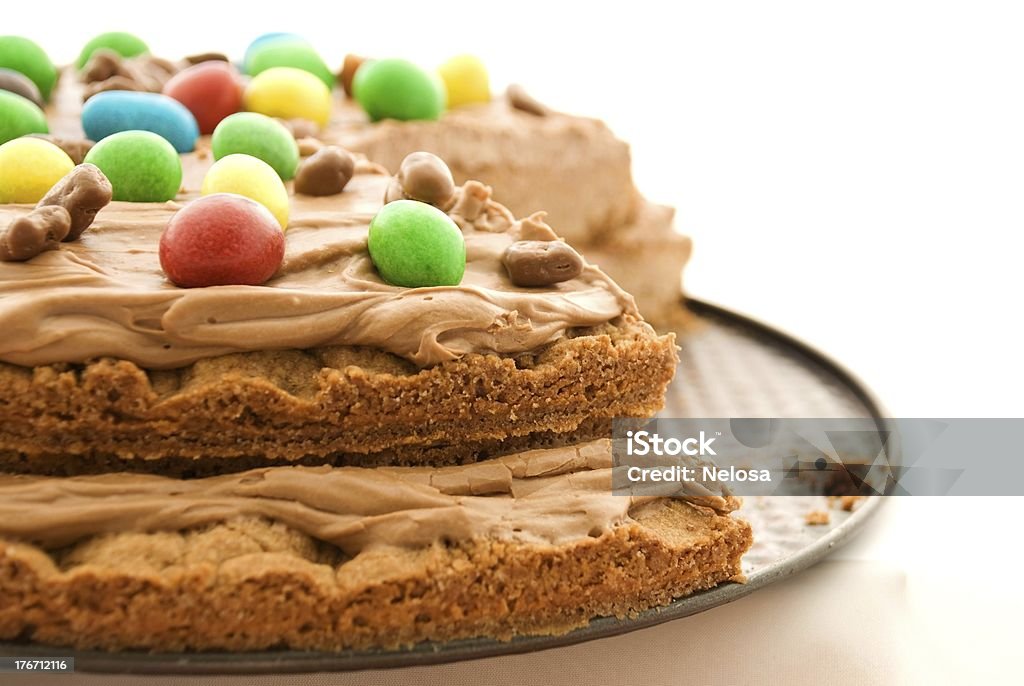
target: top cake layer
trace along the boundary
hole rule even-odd
[[[200,280],[193,289],[175,286],[162,270],[158,247],[169,225],[198,214],[216,230],[227,187],[197,198],[212,163],[209,139],[196,140],[197,153],[185,153],[183,187],[161,187],[160,201],[104,204],[85,234],[19,262],[0,265],[0,457],[5,471],[68,474],[125,469],[182,475],[212,474],[277,464],[452,464],[523,449],[559,445],[606,435],[612,417],[647,417],[660,408],[677,359],[672,336],[658,336],[638,315],[634,299],[599,269],[573,253],[538,216],[518,220],[477,181],[455,187],[449,174],[444,196],[424,203],[412,176],[390,177],[375,163],[353,162],[355,174],[329,196],[296,195],[286,173],[267,168],[289,207],[287,221],[263,211],[260,231],[280,240],[279,225],[288,225],[270,280]],[[417,208],[414,229],[428,213],[459,238],[460,276],[404,289],[382,279],[382,255],[369,256],[369,223],[388,214],[387,208]],[[63,84],[48,113],[52,132],[62,137],[81,136],[80,87],[71,79]],[[286,129],[262,114],[250,114],[266,126],[244,133],[243,151],[272,133],[295,146]],[[402,240],[394,253],[430,260],[436,234],[422,234],[412,242]],[[563,272],[536,279],[525,273],[544,262],[538,255],[555,254],[572,262],[544,263]],[[113,190],[130,188],[132,169],[109,165]],[[1,205],[2,221],[49,209]],[[520,271],[506,250],[516,244],[515,261],[526,253],[530,269]],[[197,252],[188,258],[215,269],[218,261]],[[449,172],[435,158],[434,181]],[[322,144],[305,141],[307,151]]]
[[[641,311],[655,326],[672,328],[679,318],[680,274],[689,254],[689,240],[672,230],[672,210],[643,200],[633,185],[629,147],[598,120],[556,112],[534,102],[516,87],[486,103],[457,106],[443,113],[437,121],[411,121],[385,120],[371,124],[364,110],[337,88],[330,124],[314,134],[323,140],[365,154],[394,173],[408,152],[428,150],[446,160],[457,182],[479,179],[494,187],[494,197],[519,217],[545,210],[547,223],[637,298]],[[51,130],[62,137],[77,138],[83,134],[79,117],[83,92],[76,74],[65,75],[47,112]],[[309,123],[296,128],[296,136],[311,135],[316,128]]]
[[[629,145],[619,139],[599,120],[545,110],[540,115],[516,107],[506,95],[486,104],[467,106],[445,112],[438,121],[384,121],[371,124],[358,106],[347,100],[338,104],[333,120],[321,137],[361,153],[395,173],[404,156],[419,149],[431,152],[446,160],[458,183],[470,179],[483,179],[495,189],[495,196],[520,217],[542,210],[547,212],[547,221],[568,241],[581,245],[597,241],[633,222],[643,203],[632,181]]]
[[[518,221],[478,183],[462,187],[449,214],[463,230],[467,252],[467,271],[460,286],[408,289],[387,284],[377,273],[367,251],[368,222],[380,208],[390,178],[363,162],[343,194],[322,198],[294,195],[284,263],[266,286],[223,286],[193,289],[177,288],[162,274],[156,251],[160,235],[175,212],[195,197],[211,159],[186,154],[185,190],[176,201],[162,204],[116,202],[101,210],[91,228],[78,240],[24,262],[0,262],[0,360],[24,366],[83,361],[103,355],[130,360],[148,368],[171,368],[231,352],[360,344],[393,353],[424,367],[472,352],[517,354],[563,338],[573,328],[599,325],[636,312],[633,300],[598,268],[589,265],[574,279],[544,288],[514,287],[500,259],[507,246],[539,226],[532,220]],[[0,223],[29,211],[28,206],[0,207]]]

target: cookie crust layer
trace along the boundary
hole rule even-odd
[[[679,501],[663,500],[638,507],[628,521],[600,536],[555,546],[486,539],[444,543],[417,550],[386,548],[367,550],[352,558],[285,527],[258,519],[237,519],[193,532],[102,535],[54,553],[27,544],[0,540],[0,639],[22,639],[83,649],[216,650],[391,648],[428,640],[448,640],[485,635],[507,640],[518,634],[558,634],[586,624],[593,616],[627,616],[729,580],[741,580],[740,557],[752,543],[748,523]]]
[[[128,361],[105,359],[85,365],[54,365],[31,368],[0,364],[0,471],[75,475],[124,467],[168,474],[199,475],[284,463],[378,465],[438,465],[460,463],[529,448],[544,447],[606,435],[612,417],[648,417],[662,407],[665,390],[674,373],[677,356],[673,335],[658,336],[646,324],[627,318],[622,323],[584,330],[531,354],[509,357],[473,354],[422,371],[396,356],[378,351],[348,347],[245,353],[206,359],[179,370],[147,371]]]

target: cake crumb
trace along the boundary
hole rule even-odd
[[[805,523],[812,526],[817,525],[828,525],[830,522],[830,513],[825,510],[813,510],[806,513],[805,518]]]
[[[857,503],[865,497],[860,495],[845,495],[841,496],[830,496],[830,504],[835,508],[837,502],[840,509],[846,512],[852,512],[856,506]]]

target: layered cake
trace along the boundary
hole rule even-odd
[[[644,418],[659,410],[677,361],[674,337],[655,333],[628,292],[566,242],[540,212],[520,217],[495,200],[487,179],[456,182],[445,161],[423,150],[404,156],[393,171],[336,145],[295,141],[297,122],[320,118],[326,89],[288,67],[253,79],[241,94],[227,64],[178,73],[163,82],[177,99],[143,89],[92,88],[83,110],[80,73],[89,73],[97,50],[115,63],[151,64],[132,36],[111,33],[90,42],[78,73],[68,72],[47,105],[43,127],[20,101],[7,113],[0,162],[0,518],[0,639],[89,648],[177,651],[397,647],[427,640],[565,632],[601,615],[629,615],[720,583],[741,580],[740,559],[751,543],[750,525],[732,516],[740,501],[726,495],[674,499],[612,493],[611,418]],[[220,111],[211,136],[201,135],[214,107]]]

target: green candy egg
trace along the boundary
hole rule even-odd
[[[45,116],[41,109],[29,100],[19,95],[5,91],[0,91],[0,144],[2,144],[25,135],[35,133],[48,133],[49,131]]]
[[[182,180],[182,167],[180,157],[172,145],[159,135],[146,131],[125,131],[110,135],[96,144],[86,156],[84,162],[97,166],[108,178],[113,188],[113,200],[135,202],[163,202],[173,199],[180,189]]]
[[[49,100],[50,95],[57,80],[58,72],[56,68],[45,51],[38,45],[29,39],[18,36],[0,36],[0,67],[6,68],[19,72],[29,78],[38,88],[44,99]]]
[[[353,82],[353,95],[374,122],[384,119],[411,120],[437,120],[445,109],[446,94],[444,85],[440,78],[410,62],[400,59],[380,59],[366,62],[356,71]]]
[[[371,221],[368,238],[368,248],[372,260],[383,279],[393,285],[407,287],[456,286],[460,284],[466,267],[466,249],[462,232],[447,214],[428,204],[411,200],[398,200],[386,204]]]
[[[269,40],[254,48],[245,65],[246,72],[250,75],[255,76],[269,69],[277,67],[290,67],[309,72],[324,82],[329,90],[335,85],[335,77],[322,58],[310,44],[299,38],[283,37]]]
[[[107,32],[92,38],[83,48],[76,62],[76,68],[83,69],[95,51],[101,48],[111,50],[126,58],[135,57],[149,52],[148,45],[138,37],[126,32]]]
[[[218,124],[213,133],[211,143],[214,159],[219,160],[227,155],[239,153],[250,155],[262,160],[271,166],[284,181],[294,178],[299,161],[298,147],[292,135],[281,123],[270,117],[255,112],[243,112],[228,116]]]

